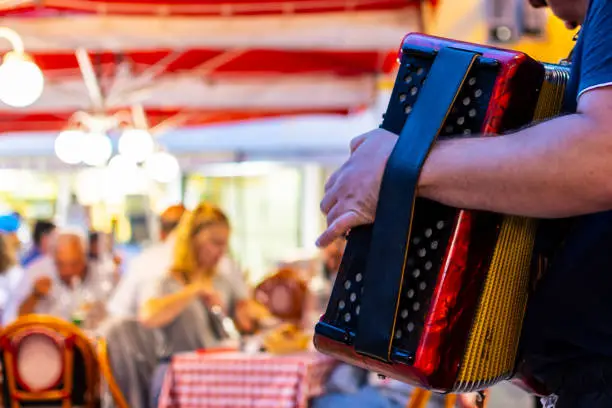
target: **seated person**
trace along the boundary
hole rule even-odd
[[[61,231],[53,242],[51,254],[37,262],[26,270],[16,290],[12,295],[4,313],[4,323],[9,323],[18,317],[30,314],[48,314],[68,320],[71,320],[76,310],[83,307],[86,302],[91,306],[97,306],[90,309],[96,316],[88,316],[97,321],[103,318],[103,308],[96,296],[101,286],[101,280],[96,271],[87,261],[87,250],[86,239],[77,232],[67,231]]]
[[[23,267],[27,267],[31,264],[49,253],[51,244],[56,227],[52,222],[43,220],[37,220],[34,226],[34,230],[32,234],[32,245],[21,259],[21,263]]]
[[[173,261],[169,272],[149,285],[145,290],[144,300],[139,309],[139,319],[145,327],[157,329],[163,342],[162,346],[164,353],[160,357],[160,364],[153,382],[153,404],[156,404],[166,366],[167,357],[175,353],[219,346],[226,337],[218,315],[212,311],[221,309],[226,316],[232,316],[239,329],[248,330],[253,323],[248,310],[249,293],[226,276],[218,272],[219,263],[227,251],[230,229],[228,218],[219,208],[202,202],[193,212],[183,216],[178,227]]]
[[[165,210],[160,216],[159,225],[161,242],[146,248],[131,261],[125,272],[121,277],[117,286],[108,304],[110,314],[116,317],[136,318],[138,311],[138,305],[142,302],[143,288],[147,286],[147,282],[154,281],[166,274],[172,261],[176,230],[180,220],[186,210],[182,205],[174,205]]]
[[[17,286],[23,277],[24,272],[17,260],[17,254],[13,247],[4,235],[0,234],[0,311],[4,311],[8,303]],[[3,326],[5,322],[0,322]]]
[[[18,235],[20,230],[22,226],[21,218],[15,213],[5,214],[0,215],[0,233],[6,241],[6,243],[16,254],[20,253],[22,249],[22,245],[20,239]]]

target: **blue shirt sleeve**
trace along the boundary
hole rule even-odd
[[[608,84],[612,85],[612,1],[606,0],[591,0],[588,14],[583,26],[583,46],[581,62],[581,72],[579,86],[579,94],[591,88]]]

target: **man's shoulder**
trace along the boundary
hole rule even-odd
[[[605,29],[606,31],[610,31],[609,18],[612,13],[612,2],[605,0],[590,0],[588,11],[582,30],[588,30],[588,31],[601,29]]]
[[[128,279],[134,283],[157,276],[168,270],[172,260],[172,254],[171,250],[166,243],[158,243],[144,249],[130,261],[129,266],[125,275],[130,277]]]
[[[21,264],[25,267],[29,266],[32,263],[38,259],[43,256],[35,247],[31,247],[21,258]]]
[[[55,265],[52,258],[48,256],[42,256],[30,263],[25,269],[26,274],[33,278],[38,277],[42,275],[54,275],[56,270]]]
[[[575,68],[574,72],[578,99],[585,93],[595,89],[612,85],[612,26],[609,22],[612,18],[612,2],[605,0],[591,0],[586,18],[580,32],[576,55],[574,60]]]
[[[160,245],[158,244],[153,244],[142,249],[139,253],[135,255],[130,259],[129,264],[130,268],[146,263],[152,259],[154,259],[159,251]]]
[[[603,9],[610,8],[612,5],[609,1],[610,0],[590,0],[589,5],[590,11],[592,12],[597,11]]]

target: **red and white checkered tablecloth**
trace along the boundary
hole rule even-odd
[[[166,375],[159,402],[159,408],[306,408],[308,399],[323,394],[327,377],[336,364],[335,360],[316,352],[307,352],[289,355],[251,354],[232,352],[222,353],[188,353],[175,356]]]

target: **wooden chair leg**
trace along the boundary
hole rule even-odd
[[[423,389],[417,388],[414,391],[412,396],[406,408],[425,408],[429,399],[432,394],[428,391]]]
[[[489,396],[489,394],[487,390],[480,392],[480,398],[478,403],[480,408],[486,408],[488,404]]]
[[[454,408],[456,407],[457,399],[457,395],[453,394],[448,394],[445,398],[444,408]]]

